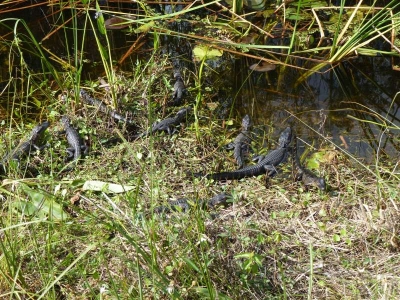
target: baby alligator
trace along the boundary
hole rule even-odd
[[[181,109],[177,112],[177,113],[175,117],[170,117],[155,123],[152,126],[152,128],[145,132],[136,136],[135,138],[139,138],[145,136],[151,135],[153,133],[157,131],[164,131],[168,132],[168,134],[172,135],[173,133],[172,127],[174,127],[181,123],[185,118],[186,120],[187,114],[191,111],[191,107],[186,107]]]
[[[179,105],[187,91],[182,78],[180,71],[177,68],[174,72],[174,76],[175,80],[173,98],[173,105]]]
[[[88,147],[82,143],[80,137],[78,133],[70,124],[70,120],[67,116],[63,116],[61,120],[62,123],[64,127],[64,132],[65,132],[68,143],[70,146],[67,150],[68,156],[67,160],[71,160],[72,159],[74,161],[73,166],[66,169],[66,171],[70,171],[71,170],[76,166],[77,161],[81,156],[83,151],[84,155],[88,151]]]
[[[111,109],[105,104],[101,101],[90,96],[87,92],[82,89],[80,91],[80,96],[83,101],[88,104],[97,108],[101,112],[109,115],[116,120],[124,122],[128,124],[132,124],[132,121],[127,119],[121,115],[116,112],[116,111]]]
[[[234,148],[234,157],[237,162],[239,169],[243,167],[244,163],[244,158],[245,154],[249,151],[249,146],[251,141],[250,136],[249,130],[251,125],[250,117],[246,114],[242,121],[242,130],[231,144],[229,144],[227,148],[230,149]]]
[[[224,193],[220,193],[222,194],[218,194],[209,200],[200,200],[199,202],[193,201],[193,203],[185,198],[178,199],[174,201],[169,202],[169,205],[165,206],[159,206],[154,209],[154,212],[158,214],[165,213],[169,213],[172,211],[180,211],[187,212],[190,208],[194,206],[198,206],[201,208],[209,208],[211,209],[219,205],[223,205],[226,206],[227,204],[228,195]]]
[[[301,180],[306,187],[307,188],[311,186],[317,187],[318,188],[323,191],[326,189],[326,183],[324,178],[323,177],[319,177],[312,172],[301,165],[299,157],[297,153],[297,139],[295,135],[294,136],[294,144],[292,152],[292,158],[295,168],[295,180],[299,181]]]
[[[19,161],[23,157],[29,155],[32,149],[33,148],[40,151],[48,145],[39,146],[37,145],[42,135],[49,126],[51,124],[47,121],[46,121],[34,127],[31,133],[29,138],[25,141],[21,143],[14,149],[8,154],[4,157],[0,165],[4,171],[4,167],[3,165],[7,163],[11,160]]]
[[[212,174],[207,174],[205,178],[216,180],[225,180],[238,179],[255,176],[261,175],[266,173],[271,177],[276,171],[276,167],[280,164],[286,159],[292,137],[292,131],[290,127],[287,127],[281,134],[279,140],[279,145],[277,149],[271,151],[265,156],[259,157],[259,162],[255,165],[245,167],[241,169]],[[194,173],[193,176],[198,177],[203,177],[202,173]]]

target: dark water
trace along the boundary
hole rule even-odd
[[[379,148],[379,154],[387,154],[398,159],[399,143],[399,131],[395,129],[381,130],[385,127],[373,123],[400,126],[399,99],[394,99],[396,93],[400,91],[400,72],[392,70],[391,59],[384,57],[360,57],[351,61],[342,63],[332,70],[324,73],[314,73],[304,82],[296,87],[296,82],[300,75],[296,70],[291,69],[281,70],[277,69],[268,73],[252,73],[244,86],[237,100],[236,107],[240,115],[251,114],[256,123],[276,124],[278,128],[290,124],[294,126],[299,136],[311,144],[313,140],[323,144],[325,137],[343,148],[348,147],[349,151],[357,156],[371,159]],[[238,62],[240,71],[237,81],[238,83],[249,76],[250,70],[245,68],[250,64],[245,60]],[[341,137],[347,142],[344,146]]]
[[[297,83],[301,74],[297,69],[280,67],[267,73],[252,72],[248,67],[258,61],[243,57],[234,57],[230,54],[225,54],[223,62],[215,65],[213,71],[204,80],[204,87],[209,86],[219,92],[213,100],[221,102],[238,122],[239,127],[241,117],[247,114],[251,115],[255,125],[266,125],[272,131],[281,129],[289,124],[295,127],[298,135],[305,141],[312,144],[327,146],[329,140],[358,156],[371,160],[379,149],[379,154],[386,154],[392,158],[399,159],[400,140],[398,130],[394,129],[383,131],[381,126],[373,123],[400,126],[399,100],[393,100],[400,87],[400,72],[392,70],[392,60],[388,57],[361,57],[341,63],[332,70],[313,74],[305,81]],[[54,29],[53,25],[58,14],[44,4],[28,11],[22,9],[12,13],[2,14],[3,19],[7,17],[17,17],[24,18],[39,42]],[[42,41],[42,46],[56,54],[72,65],[79,67],[79,63],[69,56],[73,51],[75,41],[70,30],[67,28]],[[190,50],[192,45],[185,40],[163,36],[160,41],[164,53],[181,56],[181,67],[195,71],[198,66],[193,65]],[[84,56],[90,63],[84,63],[82,80],[96,80],[102,70],[92,62],[100,62],[100,56],[95,46],[94,31],[88,30],[85,36]],[[118,58],[122,56],[137,37],[137,35],[128,35],[119,30],[108,31],[113,57]],[[135,13],[138,7],[126,2],[102,1],[109,9]],[[142,49],[129,59],[143,58],[147,60],[146,53],[151,52],[152,40],[149,35]],[[38,59],[27,52],[25,59],[33,69],[41,67]],[[2,67],[0,84],[3,88],[7,82],[9,74],[7,67]],[[3,26],[0,31],[3,37],[10,38],[11,21],[8,28]],[[170,26],[177,31],[188,30],[181,22]],[[79,24],[84,23],[85,17],[80,11],[76,19]],[[7,61],[10,55],[6,52],[0,52],[1,61]],[[74,15],[74,11],[65,10],[64,15],[65,20]],[[83,33],[79,32],[77,41],[82,41]],[[95,23],[93,10],[90,16]],[[131,60],[126,60],[127,65],[131,65]],[[305,62],[292,62],[297,65]],[[104,36],[100,40],[105,44]],[[104,14],[106,19],[111,15]],[[25,48],[29,51],[29,44]]]

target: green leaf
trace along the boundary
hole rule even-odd
[[[321,157],[322,159],[323,153],[321,152],[316,152],[314,153],[313,153],[307,162],[307,168],[312,169],[319,169],[320,165]]]
[[[254,253],[252,252],[248,252],[250,253],[244,253],[238,254],[233,257],[236,259],[241,258],[252,259],[254,257]]]
[[[148,32],[155,24],[155,23],[156,22],[153,21],[149,22],[139,27],[135,30],[135,34],[136,33]]]
[[[97,43],[98,49],[100,50],[102,57],[104,57],[105,60],[109,59],[108,58],[108,53],[104,47],[99,43]]]
[[[82,187],[85,182],[84,180],[80,179],[76,179],[74,180],[70,183],[70,186],[75,189]]]
[[[333,241],[336,242],[340,242],[341,240],[341,239],[340,235],[336,234],[334,234],[333,237]]]
[[[13,208],[18,211],[28,216],[36,216],[40,218],[49,218],[52,220],[65,220],[68,216],[66,212],[64,212],[63,207],[55,201],[55,197],[45,191],[39,189],[35,190],[31,188],[24,184],[21,184],[20,186],[23,192],[28,195],[31,201],[17,201],[12,204]]]
[[[326,231],[326,224],[322,222],[318,222],[317,224],[320,230],[325,231]]]
[[[97,18],[97,22],[98,28],[100,33],[104,35],[106,34],[106,30],[104,22],[105,22],[104,18],[99,5],[97,1],[96,2],[96,6]]]
[[[262,266],[262,256],[257,254],[254,256],[254,260],[257,265]]]
[[[200,273],[201,273],[199,268],[197,267],[193,261],[188,258],[183,258],[183,259],[191,268]]]
[[[32,216],[37,212],[37,207],[31,203],[30,202],[22,201],[17,201],[12,203],[12,207],[22,213],[23,215]]]
[[[335,151],[327,149],[324,150],[321,150],[317,152],[315,152],[311,155],[306,164],[306,167],[310,169],[319,169],[321,161],[323,163],[331,163],[336,156],[336,155]]]
[[[104,182],[102,181],[90,181],[90,180],[85,182],[82,188],[83,191],[87,190],[96,191],[102,191],[108,193],[122,193],[126,192],[135,188],[134,186],[123,185]]]
[[[213,59],[219,57],[220,57],[223,55],[223,51],[216,49],[214,49],[206,45],[197,45],[193,50],[193,52],[194,60],[198,62],[207,59]]]

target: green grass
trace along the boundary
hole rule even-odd
[[[226,143],[222,121],[217,119],[209,120],[210,112],[203,106],[199,111],[200,140],[192,123],[181,129],[179,134],[171,137],[163,134],[104,148],[94,136],[94,152],[101,151],[101,156],[91,155],[80,162],[76,170],[63,176],[50,175],[45,165],[53,164],[53,175],[60,168],[66,142],[53,135],[54,127],[50,131],[51,149],[30,158],[31,164],[39,169],[40,177],[20,180],[21,174],[10,174],[2,189],[2,216],[0,248],[1,295],[11,298],[28,297],[54,299],[63,295],[69,298],[99,298],[116,297],[147,298],[151,296],[164,298],[233,299],[258,297],[263,298],[325,297],[396,298],[399,294],[397,265],[399,261],[395,254],[398,248],[396,221],[398,196],[392,187],[397,181],[380,181],[384,194],[377,189],[377,181],[371,174],[351,164],[346,155],[332,150],[334,156],[329,163],[323,164],[320,170],[330,185],[330,192],[304,191],[300,184],[291,181],[290,164],[266,187],[262,176],[223,185],[187,177],[187,170],[213,170],[235,168],[231,155],[221,148]],[[151,214],[153,208],[173,198],[188,197],[193,199],[208,198],[222,191],[233,193],[233,204],[227,208],[219,208],[214,219],[211,212],[195,209],[188,214],[177,213],[163,217]],[[134,190],[119,194],[81,190],[85,180],[97,180],[133,186]],[[39,199],[41,204],[35,212],[23,211],[14,205],[17,201],[34,203]],[[105,134],[102,128],[102,120],[85,120],[100,133]],[[227,133],[231,136],[240,125],[239,119]],[[71,204],[70,199],[80,192],[80,200]],[[146,88],[146,77],[135,86]],[[148,94],[148,99],[157,99],[159,94]],[[147,104],[142,104],[143,113],[149,113]],[[55,218],[59,212],[65,213],[62,220]],[[149,64],[150,70],[155,71],[157,66]]]
[[[394,299],[400,295],[399,277],[398,184],[397,165],[386,164],[377,157],[376,164],[367,165],[355,160],[346,152],[335,150],[328,142],[320,147],[327,148],[327,160],[319,170],[330,186],[328,194],[313,190],[307,191],[298,183],[292,180],[290,163],[266,186],[264,176],[220,184],[187,176],[187,171],[213,171],[236,168],[233,159],[223,148],[236,134],[240,121],[232,119],[233,126],[227,126],[211,105],[213,92],[203,88],[205,78],[212,73],[204,60],[194,74],[184,73],[185,78],[195,78],[196,119],[182,128],[172,137],[162,134],[106,147],[101,142],[115,135],[127,136],[132,133],[122,125],[116,125],[93,109],[78,110],[76,94],[80,85],[85,85],[98,95],[106,93],[94,81],[81,84],[82,48],[75,42],[72,65],[73,71],[58,71],[43,57],[43,72],[38,74],[26,67],[21,81],[10,76],[8,101],[10,116],[2,131],[11,149],[30,130],[30,126],[14,126],[32,106],[32,97],[44,102],[36,102],[37,119],[49,118],[52,124],[46,136],[51,146],[40,154],[36,153],[13,168],[4,176],[1,188],[0,265],[0,297],[12,299],[59,299],[112,299],[116,298],[211,299],[335,298]],[[109,99],[122,95],[141,131],[147,129],[154,120],[163,118],[168,114],[158,109],[171,94],[170,61],[156,53],[131,63],[132,74],[115,72],[112,68],[114,61],[109,51],[102,51],[101,59],[108,81],[117,85]],[[66,112],[72,115],[74,124],[91,144],[90,155],[80,161],[76,169],[68,173],[59,173],[64,165],[66,142],[64,137],[57,134],[60,127],[59,116]],[[152,208],[177,198],[207,199],[222,191],[232,194],[232,205],[209,212],[196,208],[187,214],[179,213],[163,216],[152,214]],[[134,187],[130,191],[119,193],[89,189],[83,190],[84,182],[94,180]],[[59,81],[59,86],[71,101],[63,102],[57,99],[53,90],[44,82],[51,71]],[[168,17],[155,15],[145,7],[148,17],[134,25],[139,27],[148,22],[179,16],[179,12]],[[387,116],[380,116],[379,128],[398,128],[387,120]],[[273,147],[277,132],[267,134],[269,147]],[[27,40],[39,50],[41,45],[29,34]],[[14,44],[16,51],[26,51],[15,36]],[[104,50],[109,44],[103,45],[98,35],[96,47]],[[159,28],[152,33],[156,38],[163,33]],[[95,27],[99,25],[87,21],[84,26]],[[79,41],[77,30],[73,41]],[[0,149],[2,156],[8,149]],[[10,62],[14,56],[10,50]],[[25,163],[32,168],[24,169]]]

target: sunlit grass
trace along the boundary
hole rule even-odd
[[[203,88],[206,64],[204,59],[196,68],[195,107],[196,122],[180,129],[178,134],[171,137],[165,134],[155,135],[132,142],[126,140],[110,148],[102,146],[99,136],[109,128],[102,128],[107,122],[103,116],[82,114],[91,136],[91,146],[102,155],[84,158],[72,174],[54,175],[63,164],[64,144],[56,139],[56,129],[51,128],[52,145],[48,152],[33,155],[32,164],[40,170],[38,178],[21,179],[19,174],[9,174],[0,190],[2,206],[0,243],[0,296],[16,299],[97,298],[248,299],[261,298],[398,298],[400,293],[398,264],[400,259],[394,254],[399,250],[398,231],[398,166],[387,166],[377,157],[375,166],[369,166],[354,157],[344,151],[335,151],[338,157],[322,166],[320,171],[327,179],[330,187],[329,192],[307,191],[283,172],[266,188],[263,176],[222,185],[186,176],[187,171],[211,171],[234,168],[232,160],[222,148],[226,141],[226,125],[204,103],[211,102]],[[164,118],[165,114],[157,109],[169,92],[167,70],[170,66],[167,58],[160,58],[156,51],[131,65],[132,74],[115,78],[115,60],[110,51],[111,45],[103,26],[85,16],[82,31],[96,31],[96,51],[100,51],[102,65],[109,83],[122,82],[130,104],[135,103],[139,130],[147,130],[154,120]],[[78,35],[78,14],[88,7],[72,6],[73,39],[71,69],[56,69],[62,60],[48,61],[39,42],[30,35],[24,37],[23,43],[31,42],[36,55],[42,59],[43,73],[38,75],[24,65],[24,79],[31,78],[19,86],[11,78],[8,86],[12,92],[37,90],[41,86],[37,78],[49,74],[58,79],[59,89],[74,89],[77,95],[82,79],[83,42]],[[187,214],[180,213],[164,216],[152,214],[152,209],[172,198],[206,199],[221,191],[232,193],[233,202],[230,207],[212,212],[196,209]],[[283,46],[247,45],[189,33],[187,39],[209,43],[238,55],[242,50],[288,49]],[[95,179],[135,187],[129,192],[114,194],[106,191],[82,190],[84,181]],[[179,17],[181,12],[161,17],[143,5],[143,13],[137,21],[127,20],[132,27],[140,30],[151,22]],[[49,115],[56,124],[60,113],[73,111],[74,107],[54,99]],[[156,40],[161,34],[184,35],[155,25],[146,27]],[[385,116],[376,115],[381,122],[373,124],[384,129],[400,129]],[[11,47],[21,55],[25,50],[17,31]],[[344,51],[336,49],[331,57],[345,59]],[[34,210],[22,209],[21,202],[35,203]],[[53,93],[43,87],[42,94],[48,98],[53,98]],[[10,120],[10,141],[15,142],[16,134],[12,129]],[[19,98],[10,98],[10,106],[18,105]],[[276,136],[269,136],[269,146],[273,147]],[[354,49],[354,40],[346,49]],[[49,164],[53,173],[46,172]],[[58,214],[67,216],[56,220]],[[126,131],[118,129],[122,136]]]
[[[200,117],[199,122],[200,140],[196,136],[194,125],[189,124],[177,135],[171,137],[164,134],[151,136],[132,143],[126,142],[111,148],[102,149],[102,155],[107,163],[99,164],[97,157],[89,157],[82,161],[70,180],[47,177],[24,181],[32,190],[40,194],[52,194],[50,199],[67,211],[67,220],[52,220],[16,210],[13,205],[18,199],[25,200],[27,195],[16,181],[14,189],[3,188],[4,203],[2,215],[0,270],[3,279],[0,283],[2,295],[56,298],[62,295],[70,297],[120,297],[143,298],[149,297],[232,299],[270,296],[291,298],[300,295],[313,298],[345,296],[351,298],[358,294],[363,298],[374,298],[379,295],[396,298],[400,291],[397,285],[397,261],[391,253],[398,248],[395,228],[389,222],[397,217],[395,189],[385,190],[385,195],[391,192],[391,199],[378,194],[375,180],[370,174],[352,167],[346,155],[340,153],[337,162],[324,164],[321,170],[328,181],[330,189],[327,194],[306,190],[281,174],[274,178],[270,187],[266,188],[262,177],[219,185],[185,176],[187,170],[212,170],[216,168],[234,168],[225,151],[216,151],[215,145],[223,145],[222,120],[214,119],[211,123]],[[172,198],[187,197],[194,199],[204,199],[222,191],[233,194],[233,202],[230,207],[212,212],[196,209],[187,214],[178,212],[167,216],[153,215],[152,209]],[[107,192],[81,191],[82,181],[94,179],[135,186],[135,190],[119,194],[111,194]],[[154,73],[157,69],[152,58],[146,65],[136,66]],[[148,90],[146,77],[136,80],[136,86]],[[147,93],[147,99],[151,101],[158,98],[157,93]],[[70,202],[78,191],[81,195],[79,202]],[[362,267],[362,278],[347,275],[359,272]],[[200,116],[207,114],[207,108],[200,108]],[[377,207],[377,198],[387,208]],[[144,106],[146,114],[155,112]],[[377,276],[383,273],[392,275],[384,278]],[[379,264],[379,270],[368,266]]]

